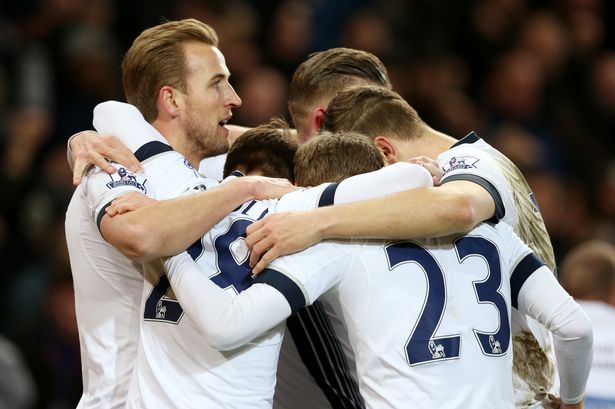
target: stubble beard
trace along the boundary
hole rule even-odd
[[[214,130],[209,130],[196,124],[195,121],[188,121],[186,131],[189,138],[192,143],[193,147],[199,154],[200,161],[204,158],[219,155],[227,152],[229,147],[228,139],[217,134],[217,125]]]

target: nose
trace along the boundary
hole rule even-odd
[[[242,101],[232,86],[229,83],[228,90],[226,100],[226,104],[227,106],[236,107],[234,108],[239,107],[242,105]]]

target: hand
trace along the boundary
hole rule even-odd
[[[82,176],[90,164],[97,166],[109,174],[115,173],[116,169],[107,162],[108,159],[118,163],[121,163],[133,172],[144,172],[140,163],[134,155],[119,139],[112,135],[108,134],[99,134],[93,131],[84,131],[73,136],[70,141],[71,155],[74,164],[73,173],[73,184],[76,186],[80,184]]]
[[[417,164],[423,167],[429,171],[432,176],[433,184],[435,186],[439,185],[441,177],[443,176],[443,172],[438,163],[438,162],[432,159],[425,156],[420,156],[414,158],[408,159],[407,162]]]
[[[278,257],[300,251],[323,240],[320,233],[314,226],[314,219],[309,212],[294,212],[290,213],[280,213],[268,215],[263,219],[248,226],[246,243],[251,251],[250,260],[253,275],[258,275],[268,265]]]
[[[113,201],[106,209],[106,214],[111,217],[140,208],[157,201],[143,194],[135,192],[131,192],[121,196]]]
[[[300,189],[299,187],[295,186],[286,179],[280,178],[272,178],[260,176],[248,176],[238,179],[245,183],[250,183],[254,199],[257,200],[263,200],[275,198],[278,198],[289,192]]]

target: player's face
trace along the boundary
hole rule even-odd
[[[242,102],[229,82],[230,73],[226,65],[222,54],[216,47],[197,43],[191,43],[186,46],[186,55],[188,70],[186,103],[182,118],[183,123],[186,134],[202,157],[220,154],[228,151],[228,130],[225,125],[232,115],[232,109],[240,106]]]

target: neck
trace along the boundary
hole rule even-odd
[[[156,119],[152,124],[153,127],[158,130],[169,143],[174,150],[184,156],[195,169],[198,169],[201,159],[195,149],[194,149],[185,141],[187,140],[184,136],[181,130],[175,127],[172,122],[160,119]]]
[[[411,140],[406,143],[407,148],[405,155],[409,158],[421,156],[425,156],[434,159],[439,155],[452,147],[457,141],[456,139],[448,135],[433,129],[429,127],[425,127],[417,138]]]

